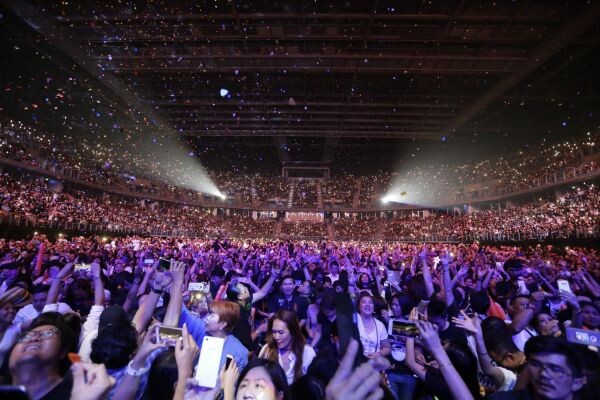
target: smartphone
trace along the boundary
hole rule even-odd
[[[522,280],[517,280],[517,283],[519,288],[518,292],[521,293],[527,293],[529,292],[524,281]]]
[[[207,284],[207,282],[190,282],[188,285],[188,291],[191,291],[189,292],[195,291],[202,292],[205,288]]]
[[[149,259],[145,259],[144,262],[145,265],[150,265],[154,264],[154,259],[150,259],[152,258]]]
[[[413,321],[405,320],[398,320],[390,319],[388,329],[388,334],[394,336],[410,338],[415,338],[419,335],[419,331],[417,326]]]
[[[557,283],[559,291],[562,292],[572,293],[572,291],[570,287],[569,282],[566,280],[561,279],[557,279]]]
[[[180,328],[165,326],[161,325],[156,327],[156,337],[157,343],[161,343],[169,346],[174,347],[179,339],[182,335],[182,329]]]
[[[17,400],[30,400],[30,397],[26,390],[24,386],[16,385],[0,385],[0,398],[6,399]]]
[[[196,367],[195,378],[199,386],[207,388],[213,388],[216,386],[220,370],[221,360],[225,339],[206,335],[202,341],[200,356]]]
[[[74,270],[75,272],[80,271],[89,272],[91,269],[91,264],[80,263],[74,265]]]
[[[334,301],[336,313],[336,323],[338,331],[340,347],[340,355],[343,357],[349,344],[351,339],[355,339],[359,346],[357,354],[363,354],[363,350],[358,330],[357,319],[354,304],[350,296],[347,292],[336,292],[335,294]],[[354,366],[356,367],[361,363],[359,357],[355,357],[354,362]]]
[[[232,361],[234,360],[233,355],[229,354],[227,354],[226,358],[225,369],[227,370],[229,367]]]
[[[159,258],[159,263],[158,268],[162,270],[169,270],[170,268],[170,261],[164,258]]]
[[[429,302],[428,300],[421,300],[418,305],[417,308],[419,315],[426,315],[427,309]]]

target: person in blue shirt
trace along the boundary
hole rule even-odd
[[[227,301],[213,301],[210,305],[210,314],[203,319],[199,318],[190,312],[182,303],[182,298],[185,270],[185,264],[173,261],[169,270],[173,280],[170,293],[170,300],[163,323],[166,326],[182,326],[185,322],[190,333],[200,347],[205,335],[223,338],[225,342],[219,370],[225,365],[227,354],[232,355],[239,369],[243,369],[248,362],[248,349],[236,338],[231,333],[240,318],[240,309],[238,304]]]

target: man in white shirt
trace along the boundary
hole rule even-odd
[[[35,286],[32,290],[32,303],[20,309],[15,317],[15,322],[22,323],[28,322],[39,316],[43,311],[47,298],[49,287],[41,284]],[[58,303],[58,307],[57,311],[62,314],[74,311],[65,303]]]

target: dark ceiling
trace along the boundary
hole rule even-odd
[[[435,145],[443,151],[453,145],[493,152],[546,137],[557,139],[598,129],[600,50],[600,5],[598,1],[287,1],[60,1],[2,0],[7,13],[14,13],[44,38],[43,45],[56,51],[100,82],[94,83],[136,118],[118,121],[124,128],[143,117],[170,133],[181,136],[199,149],[236,148],[266,148],[282,162],[313,161],[350,165],[359,159],[366,163],[389,163],[411,142],[409,152]]]

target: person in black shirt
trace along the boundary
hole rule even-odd
[[[442,343],[453,342],[465,347],[467,346],[467,338],[464,330],[453,325],[448,320],[448,311],[444,302],[436,300],[432,300],[427,306],[427,321],[437,326],[440,339],[441,339]]]
[[[308,300],[304,297],[299,296],[298,294],[294,293],[294,279],[290,276],[286,276],[282,281],[281,288],[281,292],[270,299],[269,306],[269,316],[272,316],[276,312],[283,309],[295,312],[300,322],[301,327],[306,323],[307,311],[309,304]]]

